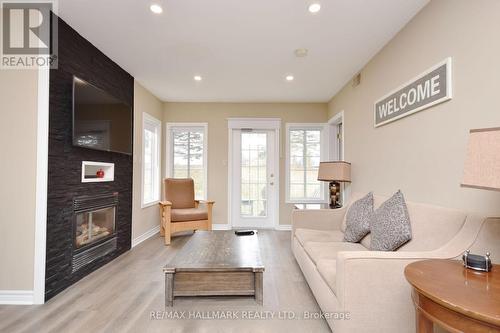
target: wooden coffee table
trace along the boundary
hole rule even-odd
[[[165,279],[165,303],[166,307],[173,306],[174,298],[180,296],[208,296],[245,295],[254,296],[258,304],[263,305],[263,277],[264,267],[261,260],[258,239],[258,235],[246,236],[236,236],[233,231],[197,231],[169,263],[164,267]]]

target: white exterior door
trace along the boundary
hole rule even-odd
[[[267,129],[234,129],[230,135],[232,142],[232,159],[231,164],[232,175],[230,183],[231,189],[230,207],[231,211],[231,220],[233,227],[272,228],[277,225],[277,193],[278,175],[275,169],[279,158],[277,154],[276,131]]]

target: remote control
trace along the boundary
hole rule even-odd
[[[236,230],[235,233],[238,236],[242,236],[253,235],[257,232],[253,230]]]

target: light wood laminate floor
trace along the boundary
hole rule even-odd
[[[204,297],[176,298],[174,308],[164,308],[164,277],[162,268],[189,239],[190,235],[174,237],[170,247],[166,247],[158,234],[107,265],[94,272],[52,299],[44,305],[28,306],[12,306],[0,305],[0,332],[193,332],[330,332],[326,322],[320,319],[302,319],[304,311],[319,313],[320,310],[292,254],[290,247],[290,233],[285,231],[274,231],[260,230],[259,234],[261,255],[266,269],[264,275],[264,305],[260,308],[252,297]],[[221,316],[228,311],[241,318],[237,320],[225,319],[186,319],[168,318],[168,314],[182,316],[183,310],[185,316]],[[245,315],[257,315],[262,318],[274,315],[275,319],[241,319]],[[166,309],[164,319],[151,319],[152,312],[157,312],[161,316]],[[282,319],[285,313],[289,315],[294,314],[297,319]]]

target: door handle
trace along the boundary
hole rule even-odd
[[[274,182],[270,182],[270,185],[273,186],[274,184]]]

